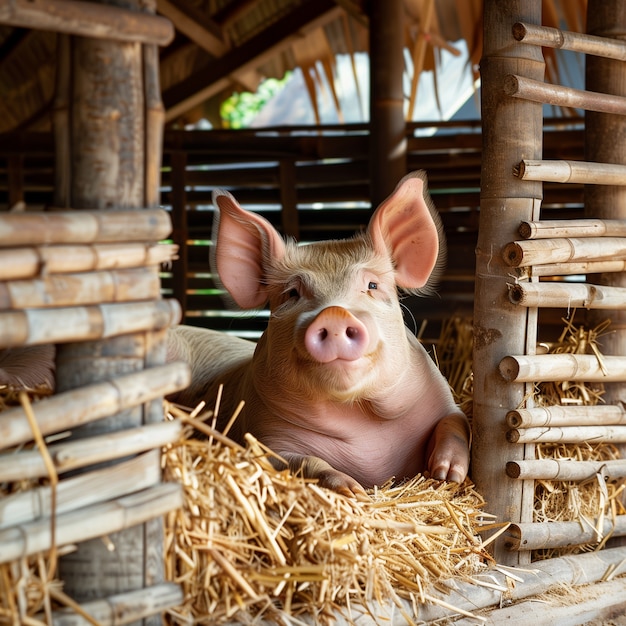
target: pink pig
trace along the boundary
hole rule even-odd
[[[269,301],[271,315],[267,328],[257,345],[210,330],[180,326],[170,333],[168,360],[183,359],[192,366],[192,385],[175,400],[191,405],[201,399],[215,397],[217,386],[224,382],[224,400],[219,413],[225,421],[241,399],[246,404],[229,435],[238,441],[248,431],[287,461],[291,469],[320,480],[320,484],[345,494],[363,495],[363,490],[393,478],[400,480],[428,470],[435,479],[462,482],[468,471],[470,430],[465,416],[455,404],[449,386],[421,344],[404,325],[397,289],[415,293],[426,287],[440,256],[441,227],[428,195],[422,171],[406,176],[387,200],[374,212],[366,232],[347,240],[334,240],[301,245],[283,239],[265,218],[245,210],[225,191],[214,192],[214,202],[219,212],[214,233],[216,244],[214,263],[222,283],[238,305],[245,309],[259,308]]]

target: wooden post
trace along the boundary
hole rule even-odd
[[[504,245],[515,238],[521,220],[537,217],[542,193],[541,183],[522,181],[513,176],[514,167],[524,158],[542,158],[542,104],[521,100],[505,95],[503,88],[505,76],[513,73],[537,80],[543,80],[544,62],[539,48],[515,43],[512,32],[513,23],[520,21],[541,24],[541,0],[512,0],[508,2],[486,0],[484,4],[484,51],[481,63],[483,147],[481,182],[481,206],[477,252],[474,315],[474,403],[472,475],[479,491],[489,497],[487,509],[501,521],[532,521],[533,482],[508,479],[505,469],[507,461],[520,460],[535,453],[532,446],[506,443],[506,412],[520,406],[525,396],[525,384],[506,382],[497,369],[501,359],[507,355],[530,353],[534,350],[536,327],[536,310],[515,308],[508,300],[509,268],[505,265],[501,252]],[[495,559],[504,565],[528,562],[529,553],[509,553],[501,540],[496,540],[494,550]]]
[[[402,0],[372,0],[370,18],[370,166],[371,196],[372,206],[375,207],[391,193],[399,181],[407,172],[406,156],[407,146],[402,77],[404,64],[403,54],[404,34],[404,9]]]
[[[181,306],[183,321],[186,315],[187,305],[188,267],[188,247],[187,243],[189,235],[188,229],[186,185],[186,176],[187,154],[181,150],[175,150],[170,155],[172,195],[172,223],[173,229],[172,238],[179,251],[178,257],[172,265],[173,296],[177,299]]]
[[[146,156],[146,145],[153,151],[160,149],[160,110],[157,98],[159,93],[153,53],[145,56],[142,44],[74,36],[68,40],[69,62],[61,69],[57,82],[55,133],[57,144],[57,201],[61,206],[102,210],[121,208],[135,209],[158,205],[158,175],[153,164],[162,162],[160,152]],[[79,544],[77,551],[62,558],[59,567],[65,592],[79,602],[139,589],[161,582],[164,576],[162,519],[158,518],[109,536],[113,551],[99,538]],[[149,332],[126,335],[107,340],[59,345],[57,353],[57,390],[61,392],[141,370],[165,361],[164,333]],[[72,436],[79,438],[135,427],[163,419],[162,399],[158,398],[136,408],[125,410],[111,417],[75,429]],[[146,9],[143,0],[124,0],[124,7],[138,12]],[[144,624],[161,624],[160,615],[144,620]],[[104,0],[100,4],[120,6],[119,2]],[[150,11],[154,13],[154,3],[147,3]]]

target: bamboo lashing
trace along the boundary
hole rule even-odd
[[[626,424],[626,411],[619,405],[567,406],[555,405],[553,406],[542,406],[526,409],[517,409],[508,412],[506,416],[507,423],[510,428],[523,428],[549,426],[568,426],[601,425],[615,425]]]
[[[550,459],[528,459],[530,460],[508,461],[506,467],[506,472],[509,477],[524,480],[586,481],[599,473],[605,479],[626,478],[626,459],[599,461],[585,461]]]
[[[59,274],[138,267],[155,266],[169,262],[175,258],[178,246],[170,244],[142,243],[131,242],[119,244],[47,245],[5,249],[0,249],[0,280],[9,280],[33,278],[42,275]]]
[[[506,437],[510,443],[595,443],[626,443],[626,426],[593,426],[536,427],[513,429],[508,431]]]
[[[0,312],[0,349],[19,346],[69,342],[108,338],[130,333],[169,328],[180,321],[181,312],[179,303],[173,299],[142,302],[117,303],[50,309],[29,309],[17,311]]]
[[[626,238],[618,237],[590,237],[586,238],[561,238],[515,241],[504,246],[502,254],[505,262],[511,267],[532,266],[551,263],[564,263],[597,260],[608,260],[613,261],[626,260]]]
[[[154,486],[161,481],[160,450],[155,448],[130,460],[61,480],[57,485],[55,514],[60,514],[97,503],[116,498]],[[51,490],[50,486],[38,486],[27,490],[0,497],[0,529],[32,521],[39,518],[51,516]]]
[[[591,219],[562,220],[521,221],[518,233],[524,239],[544,239],[568,237],[626,237],[626,220],[604,220]]]
[[[592,184],[601,185],[626,185],[626,165],[566,160],[534,160],[524,159],[514,169],[514,175],[525,181],[533,181]]]
[[[613,114],[626,115],[626,98],[609,94],[586,91],[542,82],[516,75],[509,75],[505,77],[503,87],[505,94],[509,96],[557,106],[575,108]]]
[[[160,280],[158,266],[148,268],[138,268],[66,274],[55,274],[33,279],[8,281],[0,284],[0,310],[15,309],[42,308],[94,305],[102,303],[155,300],[160,298]]]
[[[169,214],[164,209],[144,209],[146,210],[70,211],[27,213],[3,213],[0,217],[0,247],[34,246],[44,244],[113,243],[147,241],[156,242],[164,239],[171,233],[171,222]]]
[[[46,0],[46,2],[34,2],[27,0],[14,0],[0,4],[0,23],[17,27],[46,30],[75,35],[136,43],[148,43],[166,46],[174,39],[174,26],[167,18],[143,12],[137,12],[114,6],[102,5],[90,2],[77,3],[72,0]]]
[[[184,363],[176,362],[117,377],[105,382],[89,385],[53,396],[37,403],[34,408],[40,432],[45,436],[81,425],[119,412],[181,389],[189,385],[190,375],[188,366]],[[30,441],[32,437],[32,432],[20,406],[0,412],[0,449],[4,449]]]
[[[522,355],[507,356],[502,359],[499,365],[499,370],[504,379],[508,382],[566,381],[609,382],[622,381],[626,380],[626,357],[616,356],[603,356],[600,362],[595,355],[563,353],[565,354]]]
[[[56,520],[56,545],[61,546],[84,541],[101,536],[111,534],[160,516],[182,505],[182,486],[176,483],[162,483],[145,490],[110,501],[96,504],[59,515]],[[10,562],[25,556],[51,549],[50,523],[48,518],[5,529],[0,531],[0,563]]]
[[[177,439],[180,433],[181,423],[172,421],[144,425],[136,428],[100,434],[98,436],[54,444],[47,447],[57,473],[61,474],[79,468],[136,454],[171,443]],[[48,468],[38,450],[0,454],[0,476],[7,481],[17,481],[45,477],[48,473]]]
[[[541,307],[564,308],[570,309],[574,308],[620,310],[626,307],[626,288],[580,283],[552,282],[534,283],[518,283],[510,285],[508,290],[509,300],[514,304],[529,307]]]
[[[567,31],[559,29],[521,22],[516,22],[512,29],[514,38],[518,41],[528,44],[552,48],[574,51],[586,54],[624,61],[626,57],[626,43],[620,40]]]
[[[577,275],[596,274],[611,272],[622,272],[626,271],[626,261],[610,261],[600,261],[553,263],[520,267],[516,269],[516,276],[519,280],[526,279],[533,277],[545,277]]]
[[[511,524],[506,534],[506,545],[509,550],[532,550],[556,548],[562,548],[577,545],[598,543],[608,535],[617,537],[626,535],[626,515],[618,515],[613,520],[605,518],[598,528],[594,527],[590,520],[586,525],[578,521],[539,523],[523,523]]]

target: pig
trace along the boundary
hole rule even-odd
[[[247,431],[281,457],[292,470],[319,480],[319,484],[346,495],[363,497],[365,490],[393,478],[398,481],[427,471],[434,479],[462,482],[468,473],[470,432],[466,417],[455,404],[449,385],[421,344],[404,324],[398,292],[427,293],[444,251],[441,223],[432,205],[423,171],[404,176],[392,194],[374,211],[366,231],[349,238],[300,245],[284,239],[264,217],[243,209],[228,191],[214,191],[215,210],[213,267],[229,296],[243,309],[257,309],[269,302],[270,316],[267,327],[257,344],[210,330],[180,326],[171,331],[168,342],[168,360],[182,359],[192,367],[192,384],[174,400],[192,406],[201,399],[215,398],[218,384],[225,384],[220,414],[226,420],[242,399],[246,403],[228,435],[240,442]]]

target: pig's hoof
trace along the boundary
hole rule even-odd
[[[336,492],[347,497],[354,497],[359,500],[368,500],[370,499],[363,487],[358,482],[348,475],[337,470],[324,470],[317,476],[319,485]]]

